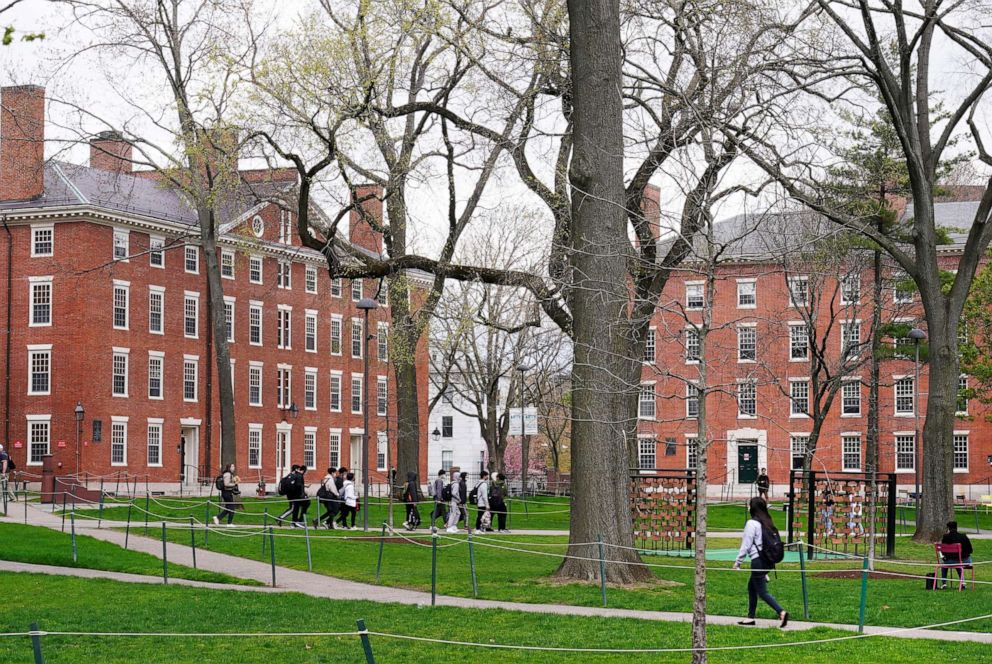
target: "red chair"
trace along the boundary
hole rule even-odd
[[[965,588],[965,579],[964,570],[969,569],[971,572],[972,589],[974,589],[975,581],[975,573],[974,566],[963,562],[945,562],[945,556],[955,560],[961,561],[961,544],[946,544],[936,543],[935,548],[937,560],[937,567],[935,571],[935,581],[941,575],[941,571],[945,569],[957,569],[959,576],[959,592]]]

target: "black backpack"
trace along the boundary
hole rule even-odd
[[[453,495],[452,490],[452,484],[450,483],[445,485],[442,491],[441,497],[443,501],[450,501]]]
[[[17,467],[12,457],[3,452],[1,457],[0,455],[0,462],[6,459],[7,463],[7,471],[9,472],[17,469]]]
[[[761,557],[766,564],[771,567],[784,560],[784,545],[780,538],[778,531],[762,527],[762,544]]]
[[[326,499],[330,497],[323,482],[318,489],[316,495],[320,499]]]
[[[283,477],[278,486],[278,494],[281,496],[287,496],[292,489],[293,479],[293,474]]]
[[[218,491],[224,491],[225,487],[223,473],[215,479],[215,486]]]
[[[504,497],[503,492],[502,486],[497,483],[493,483],[490,488],[490,498],[492,503],[498,503],[502,501]]]
[[[469,503],[476,505],[478,500],[478,494],[480,485],[481,487],[481,482],[475,486],[469,493],[468,498]]]

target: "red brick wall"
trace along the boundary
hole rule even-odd
[[[0,200],[24,200],[39,197],[44,190],[44,88],[37,86],[4,87],[0,93]]]

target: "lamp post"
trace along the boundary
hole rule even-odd
[[[519,388],[521,428],[520,432],[521,438],[521,492],[526,497],[527,479],[529,460],[529,453],[526,440],[524,382],[525,376],[525,372],[531,369],[529,365],[523,363],[518,365],[516,369],[519,373]]]
[[[915,351],[914,403],[914,465],[915,487],[915,517],[917,529],[919,527],[920,515],[920,440],[919,407],[920,385],[920,342],[926,339],[927,335],[924,331],[918,328],[912,328],[907,335],[914,341]]]
[[[80,472],[81,460],[81,450],[80,443],[82,420],[83,422],[85,412],[81,401],[77,401],[74,411],[76,426],[76,467],[75,471],[76,477],[76,481],[78,482]]]
[[[370,334],[369,321],[369,312],[378,308],[378,303],[373,298],[361,298],[356,307],[364,312],[363,376],[362,412],[363,412],[362,459],[363,500],[367,501],[363,513],[363,530],[368,532],[368,498],[370,490],[370,478],[368,470],[369,448],[369,406],[367,397],[369,386],[369,342],[374,336]]]
[[[431,434],[432,439],[435,443],[436,442],[440,440],[441,434],[440,430],[436,427],[435,428]]]

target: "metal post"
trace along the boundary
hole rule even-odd
[[[806,571],[804,550],[801,541],[799,546],[797,547],[799,555],[800,568],[801,574],[801,583],[803,599],[803,609],[804,619],[809,619],[809,606]]]
[[[40,629],[38,623],[32,623],[30,626],[30,636],[31,638],[35,664],[44,664],[41,645],[40,634]]]
[[[145,536],[148,532],[149,521],[150,507],[150,494],[146,492],[146,498],[144,514],[145,518]]]
[[[375,664],[375,660],[373,654],[367,628],[363,619],[358,619],[357,623],[364,653],[367,664]]]
[[[131,521],[131,517],[133,505],[133,500],[131,500],[128,505],[127,522],[125,534],[125,543],[124,547],[126,551],[128,549],[129,535]]]
[[[270,525],[268,529],[269,539],[269,544],[271,565],[272,583],[272,587],[276,587],[276,571],[274,547],[274,539],[273,530]]]
[[[266,538],[264,534],[268,526],[268,513],[267,508],[264,508],[263,523],[263,530],[261,554],[263,558],[266,551]]]
[[[303,520],[304,524],[305,536],[306,549],[307,553],[308,571],[313,572],[312,563],[311,544],[309,532],[308,521],[307,517],[305,515]],[[319,513],[319,507],[318,510]]]
[[[437,533],[432,531],[432,559],[431,582],[431,605],[436,606],[436,591],[437,569]]]
[[[808,503],[807,526],[807,557],[812,558],[814,551],[813,547],[815,531],[815,521],[816,517],[815,510],[815,478],[816,472],[811,470],[807,474],[807,493]]]
[[[382,533],[380,539],[380,544],[379,548],[375,579],[376,584],[380,583],[381,569],[382,564],[385,535],[387,525],[384,521],[382,528]]]
[[[26,526],[28,522],[28,509],[27,511],[28,493],[26,489],[23,492],[24,521]]]
[[[869,566],[869,561],[866,556],[863,560],[863,567],[861,585],[861,590],[859,616],[859,624],[858,633],[863,634],[864,630],[867,594]]]
[[[61,532],[65,533],[66,502],[66,492],[62,492],[62,521]]]
[[[75,520],[75,506],[73,505],[72,511],[70,515],[71,529],[72,555],[73,563],[77,562],[77,545],[76,541]]]
[[[209,527],[209,523],[210,519],[209,517],[210,499],[206,500],[205,510],[205,514],[204,523],[205,527],[204,540],[204,546],[206,547],[208,543]]]
[[[192,563],[193,569],[197,569],[196,556],[196,544],[194,524],[194,517],[190,516],[189,519],[191,541],[192,553]]]
[[[468,547],[470,567],[473,592],[473,597],[478,598],[478,586],[474,558],[474,551],[471,531],[468,532]]]
[[[162,558],[163,562],[163,583],[168,584],[167,561],[167,548],[166,525],[163,521],[161,525],[162,537],[162,550],[163,554]]]
[[[101,490],[99,505],[98,516],[98,529],[102,528],[102,516],[104,508],[104,496]]]
[[[598,543],[600,568],[601,590],[603,606],[607,607],[606,575],[606,568],[604,552],[604,546],[602,536],[597,535]]]
[[[886,545],[886,556],[892,559],[895,555],[895,535],[896,531],[895,522],[896,495],[897,489],[895,474],[890,474],[889,478],[887,502],[887,522]]]

